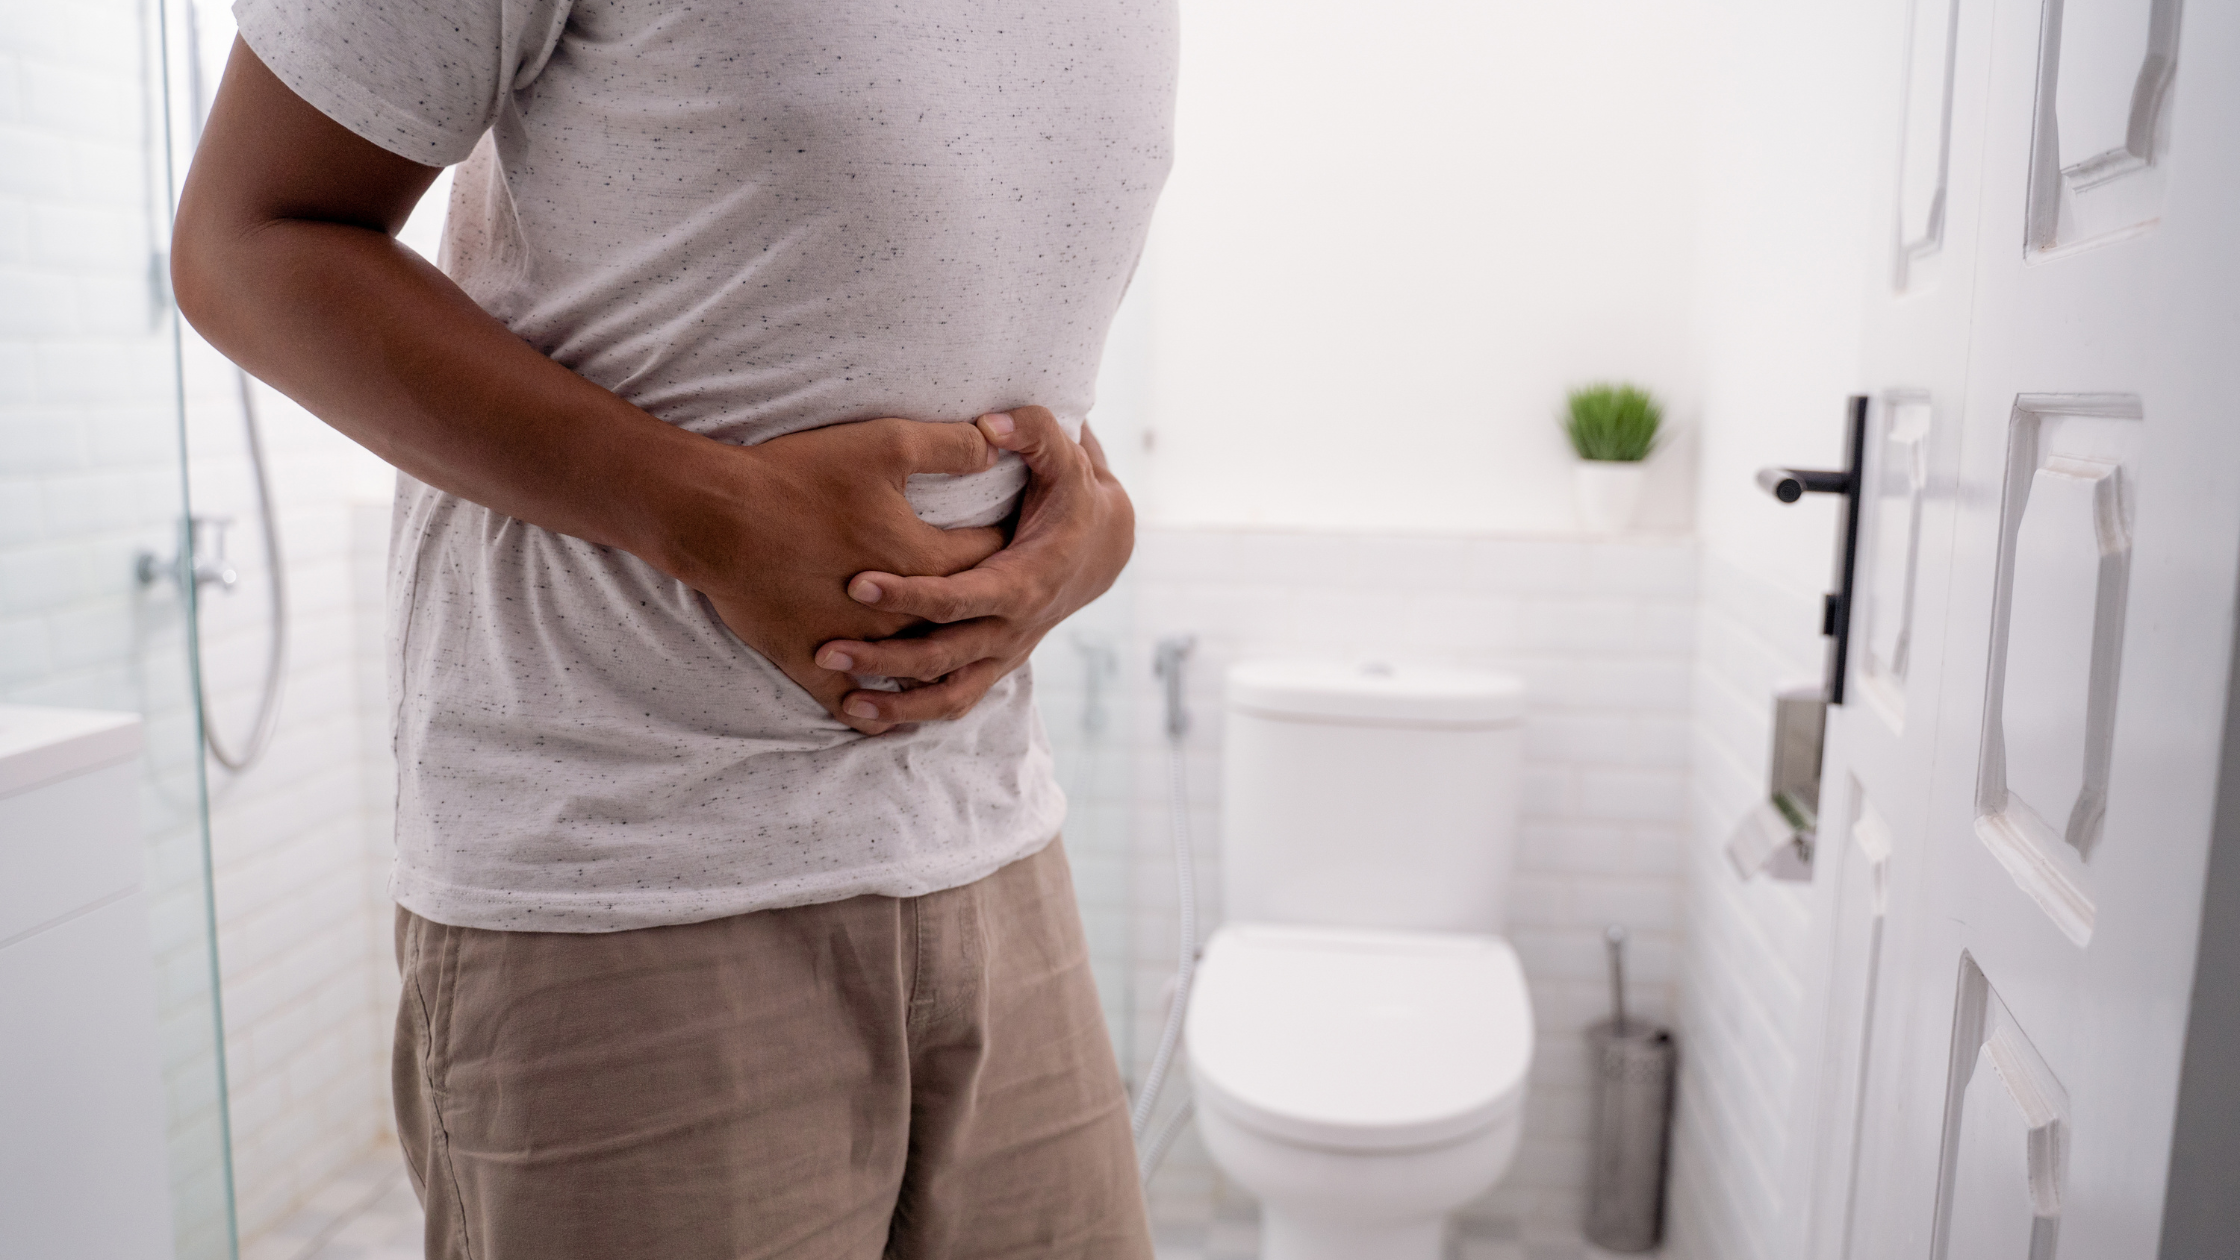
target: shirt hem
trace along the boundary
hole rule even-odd
[[[484,930],[593,934],[694,923],[761,911],[828,903],[866,895],[914,897],[968,885],[1039,852],[1060,837],[1058,827],[1032,832],[1037,838],[932,874],[904,867],[856,868],[826,876],[785,880],[782,889],[769,883],[731,888],[687,888],[638,891],[519,891],[448,884],[401,868],[392,873],[389,892],[396,903],[420,917],[443,925]]]

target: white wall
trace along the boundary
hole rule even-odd
[[[1174,968],[1176,920],[1161,704],[1147,677],[1153,644],[1166,633],[1195,633],[1199,645],[1189,670],[1193,714],[1188,775],[1205,928],[1219,925],[1221,673],[1240,658],[1303,654],[1509,670],[1529,684],[1523,812],[1509,932],[1527,971],[1538,1031],[1523,1145],[1513,1171],[1475,1212],[1534,1242],[1577,1244],[1584,1194],[1591,1099],[1583,1030],[1609,1011],[1601,930],[1619,922],[1634,929],[1632,1009],[1654,1019],[1670,1019],[1679,939],[1695,569],[1693,544],[1671,536],[1597,542],[1509,536],[1155,528],[1142,534],[1134,567],[1136,636],[1122,660],[1136,687],[1136,1062],[1147,1062],[1165,1010],[1165,985]],[[1190,1199],[1207,1212],[1221,1193],[1202,1152],[1190,1138],[1152,1187],[1159,1219],[1187,1218]]]
[[[136,800],[147,851],[150,944],[155,956],[178,1256],[195,1260],[226,1255],[225,1183],[203,876],[198,755],[182,601],[167,581],[143,588],[133,574],[137,553],[172,554],[181,497],[170,327],[149,267],[159,237],[160,167],[150,146],[152,101],[144,88],[143,7],[134,0],[73,0],[66,4],[15,5],[0,24],[0,701],[138,712],[148,725]],[[0,1088],[38,1088],[38,1082],[7,1081]]]
[[[367,780],[362,767],[386,745],[367,741],[357,687],[359,658],[370,650],[357,609],[361,585],[353,571],[352,450],[332,431],[258,386],[256,393],[278,510],[287,582],[287,665],[278,730],[262,759],[241,773],[211,760],[207,769],[239,1215],[244,1243],[251,1243],[387,1132],[385,1012],[378,1007],[378,978],[387,957],[376,896],[386,840],[372,829],[389,793]],[[271,626],[266,600],[269,578],[233,369],[191,333],[186,339],[188,448],[194,511],[235,518],[229,552],[243,579],[232,593],[204,590],[201,643],[206,705],[224,740],[238,752],[247,740],[262,687]]]
[[[1798,1158],[1790,1139],[1813,1065],[1799,1060],[1808,1041],[1808,973],[1816,946],[1806,886],[1738,880],[1721,852],[1736,823],[1765,792],[1772,689],[1820,673],[1819,598],[1830,582],[1835,506],[1823,500],[1782,507],[1751,485],[1754,469],[1774,462],[1840,467],[1843,399],[1859,387],[1858,356],[1877,196],[1876,110],[1897,106],[1896,82],[1879,76],[1873,59],[1885,26],[1877,8],[1861,0],[1806,7],[1769,0],[1730,0],[1708,9],[1702,76],[1713,86],[1704,120],[1698,332],[1704,385],[1698,527],[1703,553],[1699,654],[1695,673],[1686,942],[1681,967],[1682,1070],[1669,1220],[1671,1254],[1691,1260],[1788,1260]]]
[[[237,1204],[243,1243],[252,1255],[286,1254],[296,1243],[268,1235],[366,1151],[393,1134],[386,1075],[395,986],[387,892],[394,788],[382,680],[382,577],[392,471],[274,390],[252,385],[278,511],[287,591],[287,664],[280,721],[269,753],[243,773],[209,762],[210,824],[226,1022]],[[267,563],[235,369],[188,328],[182,336],[186,435],[193,511],[235,520],[228,551],[243,580],[233,593],[204,592],[201,641],[206,704],[224,739],[238,750],[253,725],[270,639]],[[206,90],[214,92],[234,28],[223,5],[197,4]],[[407,231],[410,242],[432,257],[448,181],[433,189]],[[183,49],[186,25],[174,0],[173,37]],[[185,137],[184,109],[173,121],[177,138]]]
[[[1615,376],[1659,391],[1683,431],[1697,419],[1700,385],[1689,323],[1695,247],[1699,9],[1694,0],[1576,0],[1560,4],[1415,0],[1376,5],[1266,0],[1190,0],[1185,5],[1177,164],[1159,211],[1146,277],[1155,297],[1154,454],[1145,514],[1156,523],[1547,532],[1572,528],[1568,451],[1554,423],[1567,386]],[[1648,522],[1683,528],[1692,479],[1685,431],[1659,463]]]

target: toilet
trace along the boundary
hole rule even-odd
[[[1218,1167],[1261,1201],[1263,1260],[1437,1260],[1448,1214],[1495,1185],[1517,1151],[1534,1034],[1528,991],[1515,952],[1501,934],[1516,833],[1524,688],[1517,678],[1489,672],[1309,662],[1252,662],[1233,667],[1226,678],[1221,871],[1225,925],[1208,941],[1186,1013],[1185,1038],[1201,1136]]]

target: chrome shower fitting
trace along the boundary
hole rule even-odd
[[[251,376],[236,364],[233,376],[257,501],[267,571],[268,639],[265,670],[255,717],[246,741],[235,750],[220,736],[210,709],[199,644],[195,646],[193,665],[204,740],[214,761],[237,774],[253,766],[268,748],[278,725],[287,668],[287,579],[269,465]],[[145,551],[136,558],[134,569],[141,586],[149,586],[166,573],[183,592],[191,614],[198,614],[200,589],[212,583],[231,593],[241,577],[225,557],[225,531],[232,519],[191,515],[185,524],[179,550],[168,563]],[[205,119],[206,89],[196,0],[184,0],[189,150],[200,144]],[[173,123],[168,104],[165,111],[167,137]],[[206,528],[211,534],[208,559],[203,545]],[[169,6],[157,5],[159,20]],[[169,59],[165,56],[167,101]],[[183,362],[175,360],[174,371],[183,370]]]
[[[1165,732],[1170,742],[1180,743],[1189,732],[1190,718],[1185,699],[1185,665],[1195,646],[1195,635],[1182,634],[1161,638],[1155,649],[1154,673],[1164,683]]]
[[[139,585],[148,587],[162,578],[168,578],[176,585],[183,585],[190,573],[196,590],[213,583],[230,593],[239,582],[239,574],[226,557],[226,533],[233,523],[233,517],[197,515],[187,518],[183,545],[167,560],[160,560],[153,551],[142,550],[136,557],[134,571]]]

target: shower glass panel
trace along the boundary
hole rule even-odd
[[[1132,919],[1133,915],[1130,812],[1129,697],[1123,683],[1131,631],[1129,582],[1124,577],[1113,591],[1066,622],[1045,639],[1033,656],[1037,700],[1068,806],[1063,832],[1103,1011],[1124,1078],[1133,1081]]]
[[[1063,830],[1103,1010],[1124,1080],[1136,1083],[1135,1043],[1134,753],[1139,715],[1135,710],[1150,668],[1148,649],[1136,633],[1133,581],[1125,572],[1111,591],[1052,632],[1033,655],[1038,705],[1069,806]],[[1121,307],[1108,340],[1090,423],[1121,483],[1141,499],[1148,470],[1143,459],[1149,387],[1149,301],[1140,277]]]
[[[162,12],[142,0],[71,0],[66,4],[8,4],[0,28],[0,130],[11,155],[0,196],[0,556],[0,705],[137,714],[144,724],[134,803],[144,863],[139,895],[120,904],[144,904],[155,983],[173,1253],[180,1260],[230,1260],[236,1253],[198,708],[194,672],[194,583],[178,579],[187,515],[177,388],[176,321],[163,280],[169,206],[161,83]]]
[[[204,570],[221,576],[200,586],[196,621],[213,891],[225,999],[236,1220],[245,1248],[289,1231],[324,1228],[320,1213],[345,1178],[401,1177],[387,1090],[387,1053],[397,985],[388,936],[394,911],[386,896],[394,783],[383,694],[382,607],[393,471],[280,394],[247,376],[182,323],[175,375],[189,492]],[[150,71],[162,91],[174,202],[236,34],[224,0],[147,0],[164,35],[161,59]],[[429,257],[448,186],[437,186],[405,236]]]

